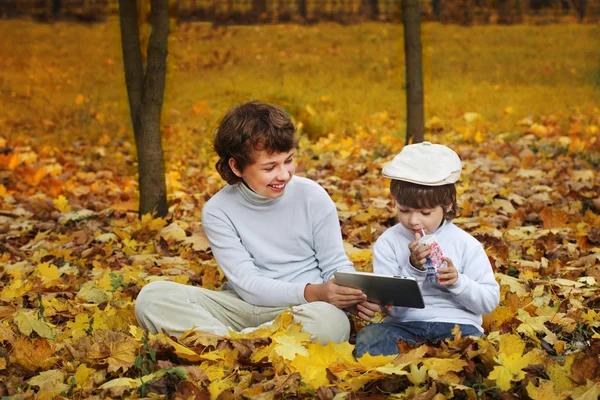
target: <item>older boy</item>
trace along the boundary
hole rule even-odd
[[[344,310],[352,311],[365,320],[370,320],[379,307],[366,301],[366,296],[359,290],[337,285],[332,277],[335,271],[354,271],[353,266],[345,254],[335,205],[324,189],[309,179],[294,176],[295,128],[287,114],[276,106],[260,102],[248,102],[232,109],[224,117],[215,133],[214,147],[219,157],[216,168],[228,185],[212,197],[203,208],[203,227],[210,242],[213,254],[228,280],[220,292],[165,281],[153,282],[144,287],[137,298],[135,311],[139,324],[154,332],[165,330],[176,337],[191,328],[220,335],[228,335],[228,330],[245,331],[269,323],[291,305],[294,317],[312,337],[322,343],[346,341],[349,337],[350,325]]]

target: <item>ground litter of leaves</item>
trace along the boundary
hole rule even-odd
[[[271,399],[276,398],[521,399],[597,399],[600,393],[600,244],[599,109],[591,109],[587,113],[569,116],[562,130],[556,116],[522,119],[510,133],[485,132],[480,115],[468,112],[452,127],[435,117],[428,121],[427,139],[451,145],[463,159],[464,172],[458,188],[462,214],[455,222],[483,242],[501,286],[501,304],[485,320],[486,336],[478,339],[456,336],[451,340],[412,347],[400,344],[402,355],[354,358],[351,343],[315,345],[286,312],[271,326],[246,335],[222,337],[191,331],[180,338],[148,334],[137,325],[133,311],[136,295],[146,283],[162,279],[217,289],[225,279],[213,260],[199,217],[203,205],[223,184],[213,168],[215,156],[206,150],[206,160],[189,157],[168,171],[170,212],[168,219],[138,218],[136,210],[137,183],[135,175],[115,165],[113,157],[122,154],[135,158],[131,144],[104,137],[94,143],[76,142],[60,149],[33,141],[25,135],[0,138],[0,395],[26,399],[83,398]],[[398,122],[384,113],[372,117],[345,137],[331,135],[313,143],[302,137],[298,159],[298,174],[314,179],[327,189],[337,205],[347,253],[359,270],[372,270],[371,245],[386,228],[394,224],[394,208],[380,168],[402,148],[402,142],[390,133]]]

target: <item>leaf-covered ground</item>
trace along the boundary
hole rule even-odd
[[[0,102],[11,105],[0,119],[0,395],[18,398],[252,398],[380,398],[597,399],[600,394],[600,185],[600,110],[596,107],[575,107],[555,114],[524,116],[499,130],[499,124],[474,111],[428,117],[427,139],[454,147],[465,163],[459,189],[462,214],[455,222],[483,242],[502,288],[501,303],[494,313],[485,317],[486,336],[480,339],[462,338],[410,348],[402,345],[402,356],[352,358],[352,344],[313,345],[288,314],[282,314],[275,325],[252,333],[224,338],[191,331],[181,338],[147,334],[137,326],[132,310],[137,292],[150,281],[164,279],[217,289],[224,280],[210,253],[200,220],[202,205],[224,185],[212,166],[216,160],[206,144],[207,129],[184,124],[164,127],[171,215],[165,220],[136,217],[135,149],[126,128],[119,128],[117,106],[90,104],[88,93],[47,103],[53,114],[15,111],[41,104],[36,89],[50,97],[54,84],[16,91],[0,90]],[[394,211],[380,167],[401,149],[402,119],[392,112],[383,111],[364,118],[340,121],[333,134],[311,143],[303,132],[298,159],[298,174],[312,178],[327,189],[337,205],[347,252],[359,270],[371,270],[371,245],[386,228],[394,224]],[[321,118],[337,122],[334,91],[293,115],[301,128]],[[64,79],[73,70],[50,65],[40,80]],[[27,62],[16,55],[0,57],[8,73],[14,73]],[[200,102],[190,109],[194,118],[209,119],[210,105]],[[109,61],[89,68],[108,68],[116,74],[120,63]],[[58,42],[69,36],[67,28],[57,26]]]

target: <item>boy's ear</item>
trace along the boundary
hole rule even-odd
[[[235,175],[241,178],[242,177],[242,173],[237,167],[236,160],[235,162],[234,158],[230,158],[228,162],[229,165],[231,169]]]

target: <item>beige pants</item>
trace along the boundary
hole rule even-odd
[[[178,337],[191,328],[223,336],[228,336],[228,328],[238,332],[251,330],[262,325],[268,325],[282,312],[291,307],[273,307],[255,306],[244,301],[232,290],[217,291],[166,281],[155,281],[145,286],[138,295],[135,307],[136,317],[140,325],[153,333],[165,331],[170,335]],[[312,302],[292,307],[294,320],[302,324],[304,331],[313,334],[313,340],[325,344],[332,342],[337,343],[349,340],[350,324],[345,312],[326,302]]]

